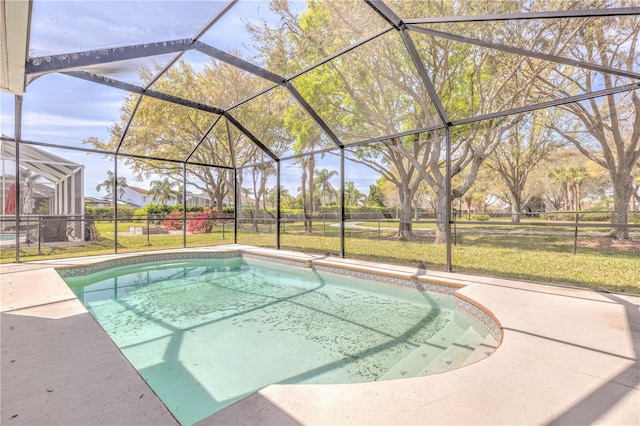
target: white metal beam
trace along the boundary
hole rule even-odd
[[[23,95],[25,87],[25,65],[27,57],[28,44],[31,10],[32,1],[18,1],[0,0],[0,90],[17,95]]]

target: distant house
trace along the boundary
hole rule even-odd
[[[104,197],[97,197],[85,196],[84,198],[85,204],[86,206],[95,207],[110,207],[112,204],[112,200],[108,198]]]
[[[209,196],[203,193],[199,194],[194,194],[187,191],[186,198],[186,206],[195,206],[210,207],[212,206],[212,202]]]
[[[152,197],[148,197],[148,190],[141,188],[133,186],[126,186],[118,190],[118,199],[127,203],[137,208],[143,209],[147,204],[153,203]]]
[[[84,196],[85,206],[88,206],[96,208],[99,207],[113,207],[113,202],[112,198],[108,197],[98,197]],[[118,200],[118,205],[126,207],[136,207],[131,204],[124,201]]]
[[[153,196],[149,195],[149,191],[135,186],[129,186],[122,188],[122,195],[118,194],[118,199],[131,205],[141,209],[144,208],[149,204],[157,203]],[[211,207],[212,203],[210,197],[204,193],[198,194],[187,192],[186,197],[186,206],[194,206]],[[179,199],[174,199],[167,202],[166,205],[175,205],[180,204]]]

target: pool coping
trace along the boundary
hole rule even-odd
[[[330,268],[339,267],[357,273],[376,271],[388,276],[421,282],[434,282],[451,287],[459,299],[477,306],[501,325],[502,345],[492,356],[463,368],[432,376],[369,383],[340,385],[271,385],[198,423],[202,424],[517,424],[565,423],[640,424],[640,297],[508,280],[433,271],[325,256],[270,250],[248,246],[232,245],[223,247],[177,250],[172,253],[204,253],[239,252]],[[173,417],[74,296],[53,268],[73,267],[142,255],[141,253],[2,265],[2,394],[1,421],[8,424],[73,423],[131,424],[177,424]],[[93,356],[102,360],[99,368],[85,360]],[[166,255],[167,251],[142,254],[143,256]]]

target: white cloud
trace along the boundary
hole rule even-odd
[[[109,127],[113,122],[106,120],[86,119],[46,113],[30,113],[26,112],[23,117],[23,125],[35,125],[35,127],[77,127],[81,128],[88,127]]]

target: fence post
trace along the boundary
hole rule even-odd
[[[42,224],[41,219],[39,216],[38,223],[38,255],[40,255],[42,254],[41,249],[41,244],[43,235],[42,234]]]
[[[457,221],[455,216],[454,214],[453,223],[453,229],[454,241],[454,245],[457,246]]]
[[[323,237],[327,236],[325,235],[326,221],[326,213],[323,213]]]
[[[149,230],[150,226],[149,214],[147,214],[147,245],[150,246],[150,228]]]
[[[579,216],[578,212],[576,212],[575,217],[574,237],[574,241],[573,254],[576,255],[577,253],[577,246],[578,232],[578,228]]]
[[[381,221],[380,212],[378,212],[378,241],[382,240],[381,239]]]

